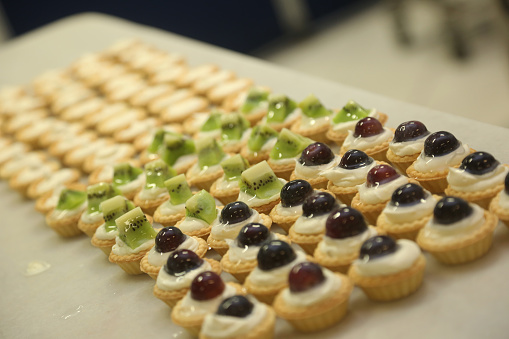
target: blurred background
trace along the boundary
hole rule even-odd
[[[276,64],[316,76],[367,90],[400,100],[499,125],[509,127],[509,16],[505,0],[291,0],[223,1],[89,0],[81,2],[57,0],[36,1],[32,0],[0,0],[0,44],[49,23],[73,14],[93,11],[112,15],[186,36],[263,59]]]

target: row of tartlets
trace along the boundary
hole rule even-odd
[[[173,308],[172,321],[193,333],[212,338],[244,336],[255,328],[254,337],[273,333],[274,311],[303,331],[317,330],[334,324],[345,315],[353,283],[363,288],[370,299],[391,300],[406,296],[420,287],[426,263],[419,246],[436,256],[438,260],[450,264],[467,262],[487,253],[498,218],[509,220],[507,169],[486,152],[475,152],[445,131],[430,133],[420,121],[405,122],[393,130],[383,127],[387,115],[350,102],[335,113],[327,109],[312,95],[298,104],[283,95],[271,95],[267,88],[229,85],[238,89],[219,99],[209,94],[212,87],[235,78],[209,65],[190,70],[178,56],[165,55],[127,41],[101,55],[82,58],[71,67],[72,77],[65,72],[47,74],[34,81],[34,96],[20,89],[1,92],[2,131],[11,136],[1,138],[0,175],[15,189],[33,199],[51,227],[64,237],[85,233],[92,237],[92,243],[129,274],[147,273],[157,280],[153,293]],[[226,114],[216,110],[204,114],[189,108],[192,104],[176,105],[174,94],[181,100],[189,93],[175,88],[187,88],[225,109],[239,109],[240,113]],[[224,284],[218,274],[223,270],[233,275],[244,285]],[[210,247],[223,257],[220,263],[203,257]],[[90,173],[88,187],[78,183],[79,171]],[[286,237],[269,231],[273,222],[289,233]],[[152,219],[166,227],[156,234],[150,223]],[[325,144],[333,142],[342,147],[337,155]],[[127,229],[136,229],[143,235],[140,240]],[[288,243],[297,243],[304,251],[295,250]],[[164,122],[182,122],[160,129]],[[226,206],[219,211],[214,197]],[[212,80],[197,76],[216,73]],[[202,190],[194,195],[188,185]],[[31,149],[49,148],[50,154]],[[151,62],[160,58],[160,70]],[[226,331],[234,322],[238,331]],[[18,113],[13,102],[25,107]],[[432,196],[444,192],[455,197]],[[162,84],[153,79],[172,79]],[[61,168],[60,162],[75,169]],[[178,135],[182,131],[193,137]]]

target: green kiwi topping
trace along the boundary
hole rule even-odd
[[[121,195],[121,192],[111,184],[102,182],[97,184],[88,186],[87,189],[87,213],[90,214],[97,212],[99,212],[100,207],[100,203],[117,195]]]
[[[171,134],[167,134],[164,138],[164,142],[160,149],[161,159],[165,161],[168,165],[173,166],[180,157],[185,155],[192,154],[196,152],[194,141],[191,139],[183,136]]]
[[[201,191],[194,195],[186,201],[185,207],[186,211],[186,217],[196,218],[204,221],[210,225],[214,221],[217,216],[217,210],[215,201],[213,196],[205,190],[201,190]]]
[[[131,164],[127,163],[121,163],[114,165],[113,184],[114,187],[122,186],[131,182],[137,179],[139,175],[143,174],[143,170],[139,168],[131,166]]]
[[[284,128],[280,133],[277,140],[275,145],[270,154],[270,158],[275,160],[292,158],[297,156],[301,154],[304,149],[309,145],[314,142],[313,140],[292,132],[289,130]]]
[[[172,177],[177,175],[177,172],[172,167],[167,165],[162,159],[157,159],[146,164],[145,166],[146,182],[145,187],[146,189],[159,188],[164,188],[164,182]]]
[[[126,245],[132,249],[134,249],[155,238],[157,234],[139,206],[117,218],[115,222],[118,230],[118,236]]]
[[[241,139],[244,131],[250,127],[249,123],[243,116],[238,113],[230,113],[228,114],[224,114],[221,118],[221,141],[224,142],[233,141],[237,141]]]
[[[268,99],[269,101],[269,106],[267,116],[267,123],[281,123],[285,121],[287,117],[297,108],[297,103],[289,98],[285,95],[277,94],[279,95],[270,95]]]
[[[251,113],[253,110],[260,106],[261,103],[267,101],[268,96],[270,92],[262,88],[254,87],[255,88],[251,88],[243,104],[240,109],[241,112],[247,114]]]
[[[247,144],[249,149],[254,152],[259,152],[262,148],[270,139],[277,138],[278,134],[276,131],[267,125],[258,125],[253,128],[250,137]]]
[[[214,138],[209,137],[207,138],[203,138],[196,141],[195,144],[198,155],[198,165],[200,169],[202,169],[219,164],[225,157],[225,154],[222,149]]]
[[[81,191],[65,188],[60,194],[58,202],[56,208],[58,210],[73,210],[81,206],[87,199],[87,192]]]
[[[218,111],[213,111],[205,122],[200,129],[200,131],[206,132],[216,130],[221,128],[221,117],[222,113]]]
[[[152,142],[148,148],[147,151],[149,153],[158,153],[159,149],[163,143],[165,135],[171,134],[172,135],[179,135],[177,134],[163,129],[159,129],[154,135]]]
[[[354,101],[351,100],[333,117],[332,122],[336,124],[344,122],[355,121],[359,120],[368,116],[369,116],[370,112],[369,110],[364,108]]]
[[[103,218],[105,222],[105,230],[108,232],[117,231],[115,220],[122,215],[135,208],[135,205],[124,197],[122,196],[116,196],[111,198],[100,203],[100,210],[103,214]]]
[[[190,188],[183,173],[165,181],[164,184],[168,190],[170,197],[170,203],[174,205],[178,205],[186,202],[189,198],[193,196]]]
[[[240,190],[249,195],[262,199],[267,199],[279,194],[284,184],[277,177],[266,161],[263,161],[243,171],[241,175]]]
[[[248,161],[239,154],[237,154],[224,160],[220,164],[223,169],[226,180],[231,181],[240,180],[241,173],[249,167]]]
[[[297,105],[301,108],[303,114],[311,118],[318,118],[331,115],[333,113],[324,107],[320,101],[312,94],[310,95]]]

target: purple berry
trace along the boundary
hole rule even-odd
[[[294,266],[291,271],[289,275],[289,287],[291,292],[301,292],[306,291],[321,284],[325,281],[325,277],[323,273],[322,269],[318,264],[309,262],[303,262]]]
[[[360,250],[360,254],[359,258],[364,261],[369,260],[375,259],[389,254],[396,252],[398,246],[394,239],[388,236],[375,236],[365,241],[362,245]]]
[[[179,228],[170,226],[164,228],[160,230],[155,239],[155,250],[160,253],[165,253],[170,252],[175,250],[186,240],[187,236],[183,234]]]
[[[463,160],[459,168],[469,173],[476,175],[480,175],[488,173],[493,171],[500,163],[490,154],[486,152],[476,152],[466,156]]]
[[[197,254],[190,250],[179,250],[174,252],[169,256],[166,264],[164,268],[167,273],[174,276],[180,276],[186,274],[186,273],[199,267],[203,264],[203,260]]]
[[[252,211],[250,207],[245,203],[240,201],[236,201],[228,204],[221,210],[220,221],[222,223],[233,224],[241,222],[247,219],[252,215]]]
[[[318,142],[309,145],[302,151],[301,156],[298,160],[300,164],[307,166],[314,166],[326,164],[330,163],[334,159],[334,155],[331,149],[325,144]]]
[[[313,189],[310,184],[306,181],[301,179],[290,181],[283,186],[280,193],[281,203],[283,207],[290,207],[299,205],[303,203],[306,197],[313,193]]]
[[[253,303],[244,296],[240,295],[236,295],[222,301],[218,308],[216,314],[221,315],[230,316],[242,318],[248,316],[252,311],[254,307]]]
[[[330,214],[326,222],[326,236],[336,239],[342,239],[355,236],[364,232],[368,229],[363,215],[357,210],[351,207],[341,207]]]
[[[402,142],[414,140],[418,139],[430,133],[422,122],[418,121],[408,121],[401,124],[396,128],[394,138],[394,142]]]
[[[408,183],[398,188],[393,192],[390,203],[395,206],[406,205],[412,205],[418,203],[426,198],[426,194],[421,186],[413,183]]]
[[[373,163],[374,160],[362,151],[354,149],[346,151],[342,157],[338,167],[351,170],[367,166]]]
[[[424,155],[429,157],[440,156],[451,153],[452,152],[460,147],[460,143],[453,134],[446,131],[441,131],[430,134],[427,138],[424,143]]]
[[[219,275],[211,271],[207,271],[199,274],[194,278],[191,284],[190,289],[192,299],[201,301],[208,300],[215,298],[221,295],[225,289],[225,285],[223,281]]]
[[[237,243],[239,247],[251,246],[252,245],[260,245],[270,237],[270,232],[268,228],[264,225],[259,223],[250,223],[242,227],[237,237]]]
[[[266,271],[278,268],[290,263],[296,259],[296,255],[292,247],[287,243],[283,241],[277,240],[273,240],[261,246],[257,256],[258,266],[261,270]]]
[[[308,217],[313,217],[326,214],[331,212],[334,208],[338,207],[338,203],[334,197],[330,194],[326,192],[318,192],[310,196],[305,200],[302,206],[303,216]]]
[[[377,165],[370,169],[368,173],[366,182],[368,187],[373,187],[384,184],[391,181],[396,179],[400,176],[392,166],[386,165]]]
[[[377,135],[381,134],[384,130],[383,129],[383,125],[375,118],[371,117],[367,117],[362,119],[357,122],[353,136],[357,138],[358,137],[368,137]]]
[[[474,212],[472,208],[467,201],[457,197],[446,196],[439,201],[436,205],[434,209],[434,216],[433,220],[437,223],[443,225],[449,225],[460,221],[469,216]]]

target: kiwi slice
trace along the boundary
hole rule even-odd
[[[127,163],[121,163],[114,165],[113,183],[114,187],[115,187],[127,184],[137,179],[139,175],[143,174],[143,170],[139,168],[131,166],[131,164]]]
[[[217,215],[217,210],[215,201],[212,195],[204,190],[202,190],[187,200],[185,205],[186,213],[186,217],[198,218],[204,221],[208,224],[211,224],[215,219]]]
[[[64,189],[60,194],[58,202],[56,208],[58,210],[72,210],[77,208],[83,204],[87,199],[87,193],[83,191],[74,190],[70,189]]]
[[[206,132],[216,130],[221,128],[221,117],[222,113],[218,111],[213,111],[200,129],[200,131]]]
[[[318,99],[312,94],[310,95],[297,105],[302,109],[303,114],[311,118],[318,118],[331,115],[333,113],[326,109]]]
[[[225,156],[225,154],[222,149],[214,138],[209,137],[207,138],[203,138],[196,141],[195,144],[198,155],[198,165],[200,169],[202,169],[208,166],[211,166],[219,164]]]
[[[154,135],[154,137],[150,145],[147,150],[148,153],[158,153],[159,149],[163,143],[165,135],[171,134],[172,135],[179,135],[177,134],[163,129],[159,129]]]
[[[174,205],[185,203],[193,195],[189,186],[183,173],[172,178],[165,181],[164,184],[168,190],[170,195],[170,202]]]
[[[160,153],[161,157],[168,165],[173,166],[176,162],[181,156],[194,153],[196,152],[194,141],[191,139],[183,136],[171,134],[166,134],[164,137],[164,142],[160,149]]]
[[[263,161],[249,168],[242,172],[240,187],[241,191],[261,199],[266,199],[278,194],[279,194],[284,184],[276,176],[266,161]]]
[[[97,212],[99,212],[99,207],[100,203],[117,195],[121,195],[121,192],[112,185],[107,183],[102,182],[97,184],[88,186],[87,189],[87,200],[88,204],[87,211],[90,214]]]
[[[351,100],[333,117],[332,121],[336,124],[344,122],[355,121],[359,120],[368,116],[370,111],[361,106],[353,100]]]
[[[258,125],[253,128],[249,139],[248,140],[248,147],[251,151],[256,152],[260,151],[264,144],[269,140],[278,136],[278,132],[273,129],[267,125]]]
[[[223,169],[225,177],[228,181],[240,180],[241,173],[249,167],[248,161],[239,154],[237,154],[224,160],[220,164]]]
[[[225,114],[221,117],[221,141],[225,142],[230,141],[236,141],[241,139],[243,134],[246,129],[250,127],[249,123],[243,116],[238,113],[231,113]]]
[[[150,240],[156,237],[157,233],[145,216],[140,207],[137,207],[117,218],[115,222],[118,230],[118,236],[124,243],[132,249],[135,249]]]
[[[269,102],[269,106],[267,116],[267,123],[280,123],[284,121],[287,117],[289,115],[297,108],[297,103],[289,98],[285,95],[277,94],[279,95],[272,95],[268,97]]]
[[[145,188],[148,189],[159,187],[160,188],[164,188],[164,182],[172,177],[176,176],[177,172],[172,167],[167,165],[162,159],[158,159],[145,164],[146,181]]]
[[[135,206],[132,202],[121,196],[115,196],[100,203],[100,210],[103,214],[103,218],[105,222],[105,228],[107,232],[115,231],[117,229],[116,225],[115,220],[122,215],[135,208]]]
[[[266,101],[267,101],[270,92],[262,88],[255,87],[251,89],[250,90],[243,104],[239,110],[243,113],[249,114],[251,112],[260,105],[261,102]]]
[[[280,133],[277,141],[274,147],[271,151],[270,158],[275,160],[280,159],[292,158],[299,155],[308,145],[314,142],[313,140],[292,132],[289,130],[284,128]]]

